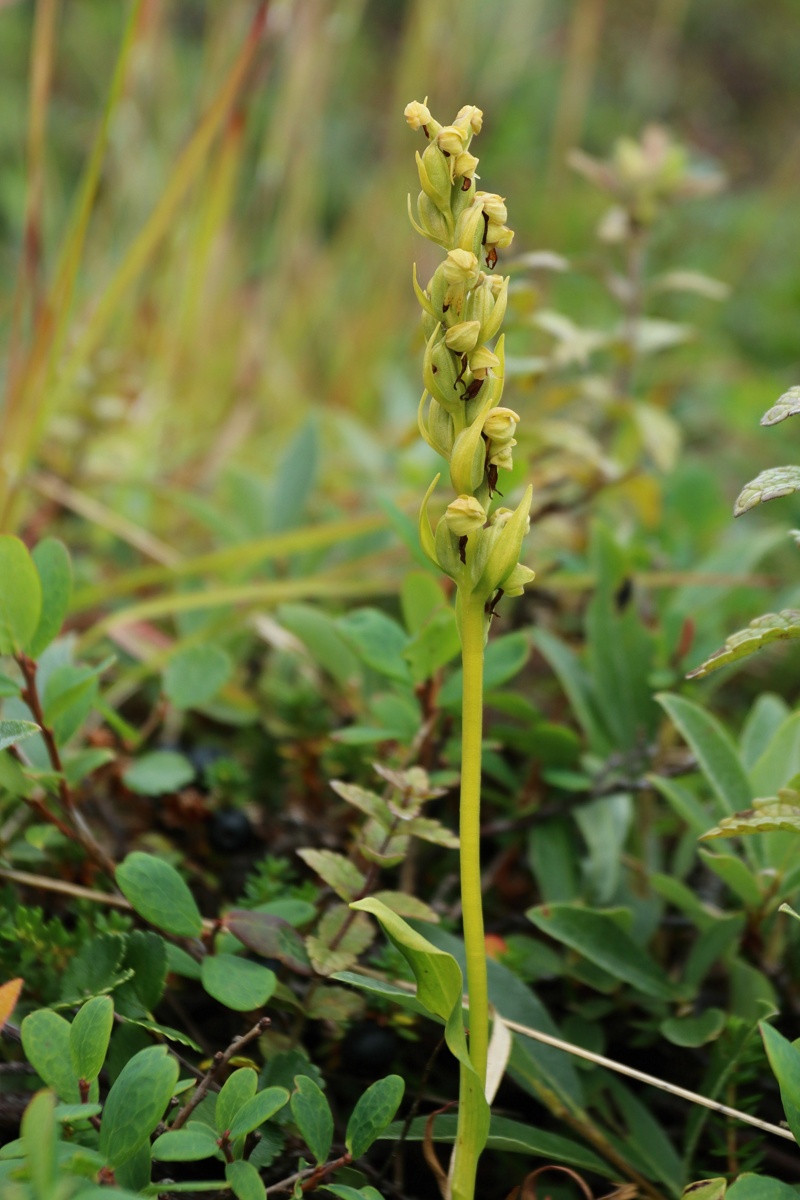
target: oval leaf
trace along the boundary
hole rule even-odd
[[[71,1067],[70,1038],[70,1026],[66,1019],[49,1009],[41,1009],[30,1014],[22,1021],[21,1030],[23,1049],[28,1060],[45,1083],[56,1092],[59,1099],[71,1103],[77,1103],[81,1100],[78,1078]]]
[[[163,678],[164,690],[168,699],[176,708],[185,709],[196,708],[211,700],[231,676],[233,665],[228,654],[218,646],[210,644],[185,647],[173,655],[166,667]]]
[[[244,1161],[237,1161],[226,1164],[225,1173],[226,1180],[237,1200],[265,1200],[266,1192],[264,1184],[257,1170],[251,1163]]]
[[[245,1104],[255,1096],[258,1084],[257,1072],[252,1067],[244,1067],[236,1070],[229,1076],[218,1095],[214,1112],[217,1132],[220,1136],[228,1135],[236,1115]]]
[[[79,1079],[89,1082],[97,1078],[102,1068],[108,1048],[113,1024],[114,1004],[109,996],[98,996],[88,1001],[82,1006],[74,1019],[70,1028],[70,1050],[72,1066]]]
[[[54,538],[45,538],[36,545],[31,554],[40,582],[42,599],[40,617],[29,647],[31,657],[37,658],[59,634],[69,606],[72,587],[72,572],[69,554],[63,543]]]
[[[271,1087],[259,1092],[243,1105],[236,1114],[230,1128],[230,1137],[232,1141],[249,1133],[256,1129],[286,1105],[289,1099],[289,1092],[283,1087]]]
[[[404,1079],[397,1075],[389,1075],[371,1085],[361,1096],[352,1113],[347,1127],[345,1143],[354,1160],[360,1158],[369,1148],[393,1119],[402,1100],[405,1087]]]
[[[4,750],[13,745],[39,732],[41,727],[31,721],[3,719],[0,722],[0,751]]]
[[[206,992],[227,1007],[235,1011],[247,1012],[262,1007],[274,992],[277,980],[274,972],[259,964],[228,954],[206,955],[201,965],[201,980]]]
[[[248,948],[266,958],[275,958],[300,974],[311,975],[313,971],[302,936],[284,919],[273,914],[248,910],[231,910],[223,918],[224,926]]]
[[[116,1167],[130,1160],[148,1139],[162,1117],[173,1094],[179,1071],[178,1065],[163,1046],[152,1046],[140,1051],[125,1065],[112,1086],[105,1103],[100,1131],[99,1150],[111,1167]]]
[[[333,1116],[328,1102],[319,1086],[308,1076],[300,1075],[295,1078],[295,1090],[291,1097],[290,1104],[293,1117],[312,1156],[318,1164],[326,1161],[331,1148],[334,1130]]]
[[[8,655],[28,650],[40,621],[42,602],[42,595],[40,579],[28,550],[20,539],[7,535],[0,535],[0,655]]]
[[[123,780],[127,787],[138,794],[156,796],[176,791],[191,782],[195,776],[195,769],[184,756],[174,751],[162,751],[149,752],[135,760],[123,773]]]
[[[171,865],[151,855],[136,851],[128,855],[116,870],[116,881],[123,894],[139,915],[156,927],[176,936],[196,937],[201,934],[203,927],[202,917],[187,884]]]
[[[152,1148],[152,1158],[161,1161],[195,1161],[214,1156],[218,1151],[217,1140],[213,1131],[210,1127],[199,1122],[190,1122],[187,1128],[173,1131],[168,1131],[157,1138]]]

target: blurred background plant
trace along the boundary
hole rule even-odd
[[[507,499],[532,477],[535,517],[526,552],[538,581],[492,632],[485,756],[485,874],[495,996],[512,997],[519,1023],[550,1029],[544,1003],[570,1038],[747,1107],[754,1079],[774,1119],[778,1099],[753,1029],[764,1011],[798,1012],[797,934],[779,908],[795,891],[794,872],[777,842],[734,855],[729,839],[698,851],[697,837],[756,797],[775,795],[799,773],[794,654],[767,650],[677,694],[681,678],[759,612],[800,607],[790,524],[800,525],[800,500],[733,525],[729,512],[742,483],[776,461],[774,442],[754,431],[765,407],[797,381],[799,278],[789,248],[798,243],[797,25],[791,0],[662,0],[634,7],[619,0],[511,0],[499,8],[474,1],[298,0],[100,4],[93,0],[0,3],[0,372],[0,511],[3,528],[32,544],[52,532],[70,546],[75,578],[66,630],[45,668],[79,690],[62,702],[84,775],[81,801],[116,859],[133,845],[181,864],[209,914],[227,905],[318,904],[320,889],[293,850],[355,855],[353,829],[328,785],[333,778],[373,787],[372,760],[402,770],[421,765],[438,788],[454,785],[460,684],[452,616],[416,545],[415,512],[436,460],[416,435],[420,333],[408,262],[427,280],[437,260],[408,228],[405,102],[437,82],[436,111],[474,101],[488,114],[482,170],[513,206],[516,240],[501,264],[512,276],[506,402],[524,417]],[[695,1173],[745,1170],[754,1156],[732,1124],[617,1085],[596,1065],[580,1069],[518,1037],[500,1103],[512,1114],[535,1108],[542,1134],[560,1129],[565,1105],[572,1132],[665,1196]],[[9,899],[0,931],[2,969],[25,976],[35,1004],[58,997],[55,965],[128,925],[83,899],[62,930],[63,906],[17,878],[32,871],[73,887],[94,886],[96,872],[53,827],[31,819],[3,754],[0,840]],[[411,1071],[419,1088],[437,1039],[377,990],[357,1017],[310,1023],[303,1048],[327,1070],[359,1043],[344,1028],[421,1039]],[[453,867],[412,845],[396,885],[432,900],[440,944],[457,954]],[[796,1165],[769,1139],[758,1146],[770,1174],[796,1181]],[[383,951],[370,968],[401,976],[399,955]],[[575,1183],[552,1176],[553,1198],[577,1195]],[[528,1152],[557,1158],[556,1143],[541,1137]],[[519,1159],[504,1158],[502,1178],[521,1179]],[[16,720],[12,679],[2,716]],[[577,927],[577,909],[602,923]]]

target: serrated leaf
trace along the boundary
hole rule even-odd
[[[273,914],[249,910],[231,910],[223,917],[223,924],[242,944],[263,957],[276,959],[300,974],[309,975],[313,973],[311,965],[302,936],[285,920]]]
[[[386,801],[375,792],[356,785],[334,780],[329,785],[340,797],[366,815],[380,822],[385,828],[392,824],[392,817]]]
[[[780,422],[791,416],[800,413],[800,386],[794,386],[781,395],[776,403],[765,413],[760,422],[761,426],[771,426]]]
[[[393,1119],[402,1100],[405,1088],[405,1081],[399,1075],[389,1075],[371,1085],[360,1097],[348,1121],[345,1143],[354,1160],[360,1158],[369,1148]]]
[[[525,914],[540,930],[571,948],[618,980],[626,982],[647,995],[662,999],[675,999],[675,988],[663,971],[613,918],[605,913],[570,904],[558,903],[530,909]]]
[[[440,822],[431,818],[417,817],[405,823],[401,827],[406,835],[416,837],[428,842],[448,848],[457,849],[459,845],[459,837]]]
[[[10,655],[20,651],[27,651],[38,627],[41,614],[42,596],[40,579],[28,550],[21,540],[9,535],[0,535],[0,655]]]
[[[100,1074],[107,1052],[113,1025],[114,1011],[113,1001],[107,996],[92,998],[81,1006],[70,1027],[70,1051],[73,1070],[78,1078],[90,1082]]]
[[[273,994],[277,981],[274,972],[268,968],[237,956],[224,954],[206,955],[201,964],[201,981],[206,991],[221,1003],[232,1010],[246,1012],[262,1007]]]
[[[739,836],[783,830],[800,833],[800,793],[791,788],[779,789],[777,797],[759,798],[754,801],[752,808],[744,810],[721,819],[715,827],[701,835],[700,840],[709,840],[719,837]]]
[[[158,750],[144,754],[129,765],[123,773],[123,781],[130,790],[143,795],[156,796],[176,791],[185,786],[194,779],[195,771],[191,763],[179,752]]]
[[[229,1132],[237,1113],[250,1100],[255,1096],[258,1085],[257,1071],[249,1067],[242,1067],[234,1071],[228,1078],[217,1096],[214,1119],[217,1132],[220,1137]]]
[[[81,1101],[78,1079],[71,1065],[70,1036],[70,1026],[66,1019],[49,1009],[40,1009],[26,1016],[21,1025],[22,1042],[26,1057],[44,1083],[54,1090],[59,1099],[71,1103],[77,1103]]]
[[[210,1127],[199,1122],[189,1122],[188,1127],[173,1131],[168,1131],[158,1137],[152,1146],[152,1158],[161,1161],[195,1161],[214,1156],[218,1153],[217,1139]]]
[[[124,1067],[110,1089],[104,1108],[100,1134],[99,1149],[110,1166],[116,1167],[128,1161],[148,1139],[164,1114],[178,1079],[179,1066],[163,1046],[152,1046],[137,1053]]]
[[[266,1194],[265,1186],[257,1170],[251,1163],[239,1160],[226,1164],[225,1173],[226,1180],[237,1200],[265,1200]]]
[[[758,505],[783,496],[792,494],[800,489],[800,465],[787,465],[779,467],[770,468],[762,472],[742,489],[734,505],[734,516],[738,517]]]
[[[364,998],[353,990],[332,986],[318,986],[304,1006],[304,1012],[309,1019],[324,1020],[340,1023],[352,1021],[364,1013]]]
[[[316,1163],[320,1164],[326,1161],[332,1145],[334,1126],[333,1118],[329,1104],[322,1091],[311,1077],[300,1075],[295,1078],[295,1088],[290,1099],[290,1104],[292,1115],[309,1150]]]
[[[772,642],[800,637],[800,610],[786,609],[776,613],[769,613],[756,618],[744,629],[729,636],[722,647],[711,655],[699,666],[687,674],[686,678],[690,679],[703,677],[723,666],[742,660]]]
[[[0,722],[0,751],[4,750],[31,736],[40,732],[40,726],[30,721],[3,719]]]
[[[285,1106],[289,1099],[289,1093],[287,1089],[280,1087],[271,1087],[258,1092],[238,1110],[230,1127],[229,1137],[232,1141],[253,1131],[273,1116]]]
[[[181,648],[170,659],[165,669],[163,678],[165,694],[172,705],[180,709],[190,709],[199,707],[211,700],[229,679],[233,670],[233,664],[228,654],[218,646],[210,643]]]
[[[363,826],[358,837],[357,844],[358,850],[367,860],[385,868],[395,866],[402,862],[407,855],[410,838],[406,833],[394,833],[388,835],[385,827],[377,821],[370,819]]]
[[[176,936],[197,937],[202,933],[203,923],[200,912],[188,886],[173,866],[162,860],[138,850],[127,855],[116,871],[116,881],[121,891],[137,913],[154,926]]]
[[[346,969],[356,961],[359,954],[369,946],[374,937],[374,930],[370,922],[360,913],[353,914],[345,905],[337,905],[326,912],[321,919],[316,934],[306,937],[306,946],[311,962],[318,974],[329,975]],[[334,939],[338,939],[335,948],[330,948]],[[340,933],[347,922],[346,932]]]
[[[349,902],[362,893],[366,885],[366,878],[353,862],[343,855],[333,851],[308,848],[298,850],[297,854],[345,902]]]
[[[37,659],[46,648],[59,634],[68,610],[72,587],[72,569],[68,551],[61,541],[50,537],[42,540],[33,549],[31,556],[39,577],[42,597],[40,617],[29,647],[30,656]]]

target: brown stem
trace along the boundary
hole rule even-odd
[[[233,1039],[229,1046],[223,1051],[219,1051],[214,1057],[213,1065],[201,1080],[189,1099],[181,1109],[170,1127],[171,1131],[182,1128],[192,1113],[215,1083],[217,1077],[231,1058],[246,1044],[258,1037],[267,1029],[271,1022],[269,1018],[263,1016],[247,1033]]]
[[[21,652],[14,656],[26,683],[20,694],[39,726],[52,768],[58,777],[58,796],[62,809],[69,819],[69,825],[62,822],[40,801],[37,809],[43,817],[56,826],[63,834],[79,844],[86,854],[113,880],[115,876],[116,865],[97,842],[77,807],[65,774],[60,753],[53,730],[46,722],[36,681],[37,663],[27,655]]]

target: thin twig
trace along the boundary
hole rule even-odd
[[[214,1057],[213,1065],[203,1077],[187,1102],[180,1111],[174,1121],[170,1126],[170,1130],[178,1130],[185,1124],[191,1114],[204,1098],[210,1089],[215,1083],[218,1076],[232,1057],[240,1051],[242,1047],[262,1034],[270,1025],[270,1018],[262,1017],[248,1032],[233,1039],[229,1046],[223,1051],[219,1051]]]

